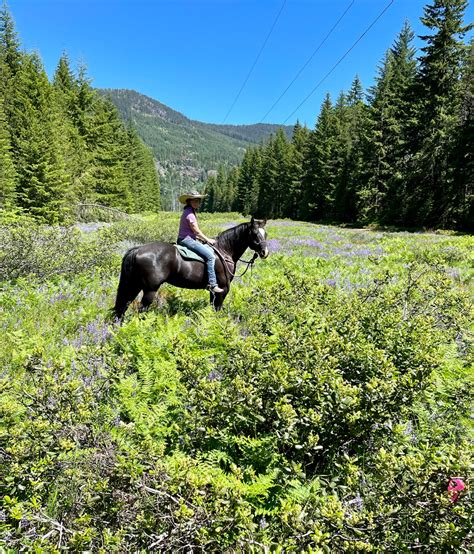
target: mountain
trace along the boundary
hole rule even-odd
[[[241,125],[224,125],[212,124],[191,120],[181,113],[156,100],[132,90],[118,89],[97,89],[100,94],[109,97],[118,109],[121,116],[126,122],[131,122],[144,142],[152,149],[160,175],[162,203],[165,209],[176,209],[176,199],[178,193],[190,188],[202,188],[209,170],[216,170],[220,164],[233,165],[240,163],[246,148],[251,145],[266,141],[272,133],[276,133],[280,126],[269,124]],[[289,126],[282,126],[289,137],[294,129]]]

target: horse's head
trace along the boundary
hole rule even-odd
[[[250,224],[250,240],[249,247],[253,250],[262,258],[268,257],[269,253],[266,241],[267,234],[264,228],[266,224],[266,219],[259,220],[252,217]]]

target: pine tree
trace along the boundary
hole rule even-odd
[[[145,211],[158,211],[161,205],[159,181],[152,154],[149,148],[144,145],[133,126],[130,124],[127,130],[128,136],[126,170],[129,186],[133,201],[132,203],[134,211],[138,212]]]
[[[20,68],[23,55],[20,50],[20,44],[14,26],[13,21],[5,1],[0,10],[0,97],[3,103],[2,107],[5,119],[4,124],[6,127],[3,132],[11,135],[12,129],[11,115],[12,111],[11,103],[15,95],[15,90],[13,84],[13,79]]]
[[[236,211],[236,204],[237,186],[239,178],[239,166],[233,166],[230,170],[227,177],[228,193],[228,205],[227,207],[228,211]]]
[[[411,130],[413,126],[413,88],[416,76],[415,50],[412,46],[413,33],[407,21],[393,46],[386,54],[374,87],[370,88],[368,116],[365,135],[363,180],[359,194],[361,219],[368,222],[377,221],[396,223],[401,221],[406,173],[406,162],[412,155]]]
[[[350,148],[350,131],[348,113],[347,96],[342,90],[336,102],[334,109],[334,118],[335,134],[332,159],[333,161],[334,196],[331,211],[333,219],[340,221],[349,221],[350,213],[354,210],[354,206],[348,206],[349,199],[346,194],[348,179],[348,159]]]
[[[276,193],[278,174],[279,173],[278,162],[275,155],[275,137],[273,134],[262,151],[261,165],[258,177],[259,181],[258,189],[259,191],[258,198],[257,211],[256,215],[260,217],[271,218],[275,217],[277,205],[277,198]]]
[[[303,200],[303,190],[304,162],[308,155],[308,151],[310,132],[306,126],[302,126],[298,120],[294,127],[292,137],[290,148],[289,189],[286,199],[284,209],[284,216],[295,219],[299,216]]]
[[[87,69],[85,64],[81,63],[78,69],[78,74],[76,82],[77,90],[77,96],[75,104],[75,108],[72,115],[74,123],[82,137],[87,138],[91,121],[94,115],[94,110],[97,100],[97,93],[91,88],[91,81],[87,74]]]
[[[143,172],[147,185],[147,191],[148,197],[146,203],[145,210],[157,211],[161,210],[161,189],[159,177],[154,157],[151,149],[140,140],[140,148],[143,153]],[[133,193],[133,182],[131,188]]]
[[[16,174],[12,158],[10,137],[5,114],[3,107],[3,100],[0,95],[0,209],[7,209],[14,206],[16,198]]]
[[[432,4],[425,7],[425,13],[421,20],[432,33],[421,37],[427,44],[421,49],[424,53],[420,60],[420,70],[418,88],[419,101],[418,106],[418,139],[419,150],[414,166],[411,195],[409,200],[408,219],[418,225],[422,224],[431,226],[439,224],[449,226],[451,221],[454,197],[453,193],[454,169],[449,162],[456,145],[456,141],[459,131],[462,98],[460,82],[461,70],[465,47],[461,40],[470,27],[463,25],[463,17],[467,4],[467,0],[435,0]]]
[[[53,96],[51,86],[44,71],[41,61],[37,55],[24,56],[22,64],[12,81],[15,92],[11,102],[11,111],[10,122],[12,131],[11,136],[12,146],[15,153],[15,163],[17,175],[17,196],[19,205],[40,219],[49,223],[61,222],[67,215],[66,202],[68,191],[68,177],[61,151],[53,106]]]
[[[227,195],[227,179],[226,172],[224,167],[221,163],[218,168],[217,173],[215,184],[214,202],[212,212],[221,212],[226,211]]]
[[[117,110],[110,100],[96,96],[93,106],[94,112],[87,121],[86,138],[86,143],[91,155],[90,184],[93,189],[93,200],[101,204],[127,210],[132,209],[132,198],[125,169],[125,161],[127,157],[127,147],[128,137],[125,129],[119,118]]]
[[[77,110],[78,88],[77,81],[70,67],[68,56],[65,52],[60,59],[53,79],[54,101],[57,112],[57,125],[60,130],[59,134],[61,151],[66,165],[69,178],[69,188],[68,201],[70,205],[74,205],[85,197],[83,178],[87,173],[90,163],[85,142],[78,129],[76,114]]]
[[[256,214],[258,206],[259,184],[259,176],[261,161],[261,151],[262,147],[250,148],[246,150],[241,164],[237,183],[236,202],[236,209],[245,215],[252,215]]]
[[[66,53],[63,53],[58,63],[53,80],[53,86],[57,95],[56,100],[61,109],[63,115],[67,117],[72,123],[76,123],[75,118],[74,118],[77,108],[77,100],[79,88],[76,80],[70,67],[69,59]]]
[[[463,76],[461,82],[462,103],[461,108],[461,121],[453,154],[449,163],[454,167],[452,209],[453,226],[472,231],[474,227],[474,109],[474,39],[472,39],[469,52],[463,68]]]
[[[4,85],[8,80],[15,76],[20,67],[21,63],[22,55],[20,51],[20,45],[17,34],[14,27],[14,23],[5,1],[0,10],[0,64],[2,67],[2,73],[0,82]]]
[[[358,202],[358,195],[363,185],[364,179],[364,137],[367,124],[367,109],[364,100],[364,94],[361,82],[358,76],[356,76],[349,91],[347,98],[348,110],[348,118],[350,142],[347,159],[347,180],[345,188],[345,198],[344,221],[351,222],[358,221],[359,217]]]
[[[204,198],[202,207],[202,211],[210,213],[214,212],[215,205],[216,189],[216,175],[210,174],[206,182],[205,189],[206,198]]]
[[[259,191],[257,215],[268,218],[275,218],[283,216],[288,196],[291,191],[290,181],[291,175],[291,160],[290,155],[291,149],[285,134],[280,127],[275,136],[272,136],[263,151],[262,160],[259,176]]]
[[[327,94],[321,108],[315,128],[309,135],[303,170],[302,195],[302,201],[298,216],[305,220],[315,221],[323,219],[327,219],[332,209],[335,182],[333,153],[335,144],[335,126],[334,111],[329,93]]]
[[[367,132],[365,138],[365,181],[358,192],[359,202],[359,210],[362,222],[379,221],[384,210],[386,196],[388,191],[393,169],[389,150],[392,143],[392,136],[396,141],[391,132],[398,123],[393,112],[392,93],[393,71],[392,53],[388,51],[378,73],[375,86],[369,89],[370,108],[368,113]]]

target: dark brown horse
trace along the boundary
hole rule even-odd
[[[192,289],[206,289],[208,283],[206,265],[199,261],[194,261],[183,259],[174,244],[160,242],[155,242],[132,248],[124,255],[115,305],[113,312],[118,319],[122,319],[130,303],[142,290],[141,310],[147,309],[152,302],[159,287],[166,282],[178,287]],[[248,247],[262,258],[266,258],[269,254],[266,242],[265,220],[257,220],[253,219],[249,222],[241,224],[220,233],[216,239],[215,247],[217,251],[215,267],[218,284],[225,292],[218,294],[211,293],[211,302],[217,311],[221,308],[235,273],[237,263]]]

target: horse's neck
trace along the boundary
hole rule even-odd
[[[241,232],[235,237],[233,241],[227,239],[223,245],[216,245],[219,247],[226,253],[231,256],[234,262],[237,262],[241,257],[243,255],[249,244],[247,228],[243,228]]]
[[[245,244],[239,244],[231,255],[234,262],[237,262],[242,256],[248,247],[248,243],[249,242],[245,241]]]

